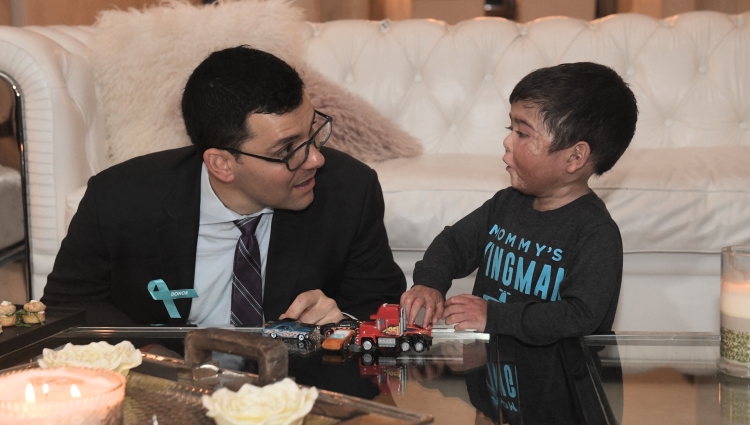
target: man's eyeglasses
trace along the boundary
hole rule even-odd
[[[289,171],[294,171],[307,161],[309,155],[310,145],[313,143],[318,150],[325,144],[332,134],[332,117],[315,110],[314,113],[324,119],[323,123],[313,134],[311,138],[295,147],[283,158],[271,158],[248,153],[230,148],[224,148],[222,149],[235,154],[245,155],[271,162],[280,163],[284,163],[287,167]]]

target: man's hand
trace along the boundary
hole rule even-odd
[[[449,298],[445,303],[445,309],[444,316],[446,325],[456,324],[455,330],[474,329],[479,332],[483,332],[486,326],[487,314],[487,301],[477,296],[466,294],[462,294]]]
[[[279,317],[279,319],[292,318],[305,323],[320,325],[330,323],[335,323],[345,318],[339,309],[335,300],[328,298],[321,290],[317,289],[302,293],[295,299],[286,312]]]
[[[422,285],[415,284],[411,289],[402,294],[400,301],[401,306],[404,307],[408,325],[414,323],[421,309],[424,308],[425,312],[421,326],[425,327],[436,322],[442,317],[444,308],[444,301],[443,296],[438,290]]]

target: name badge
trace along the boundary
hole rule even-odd
[[[148,285],[148,290],[154,300],[163,301],[170,318],[181,318],[174,302],[175,299],[186,298],[195,298],[199,296],[194,289],[182,289],[170,290],[164,281],[160,279],[150,281]]]

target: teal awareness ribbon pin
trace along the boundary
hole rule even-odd
[[[163,301],[170,317],[171,318],[181,318],[173,300],[184,298],[195,298],[199,296],[194,289],[182,289],[170,290],[164,281],[160,279],[150,281],[148,285],[148,290],[154,300]]]

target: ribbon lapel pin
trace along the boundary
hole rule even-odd
[[[164,281],[160,279],[149,281],[148,290],[154,300],[163,301],[170,318],[181,318],[174,302],[175,299],[188,298],[195,298],[199,296],[194,289],[182,289],[170,290]]]

